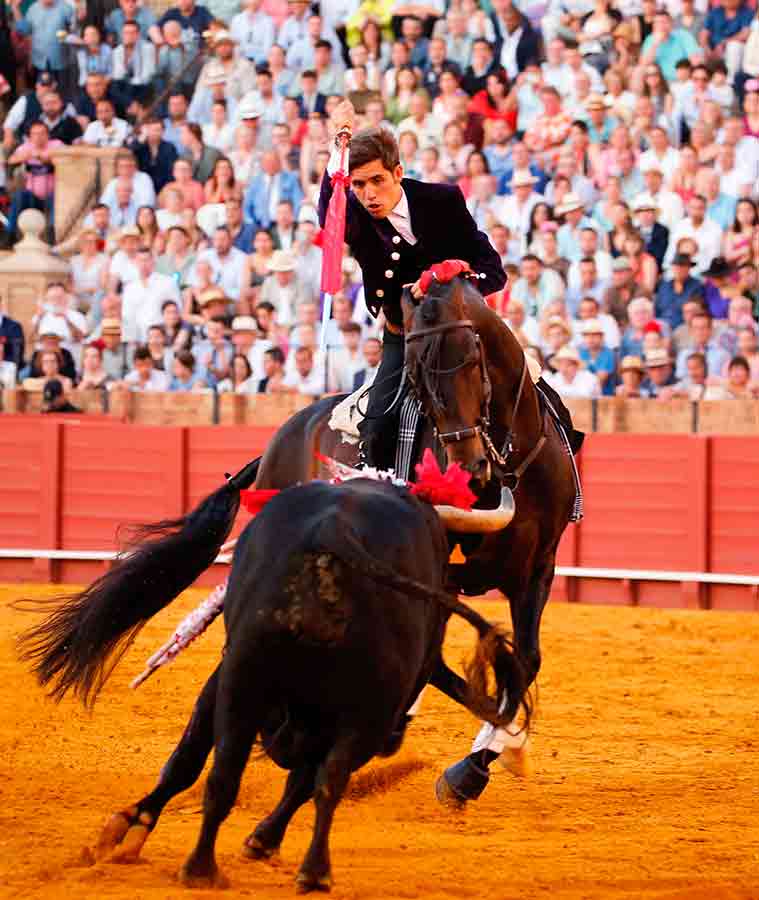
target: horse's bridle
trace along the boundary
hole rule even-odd
[[[492,385],[488,374],[483,344],[472,320],[463,319],[411,331],[406,335],[406,343],[461,328],[469,329],[473,334],[478,350],[478,360],[467,360],[450,369],[436,370],[437,374],[452,374],[470,365],[479,364],[483,385],[483,399],[479,418],[474,425],[451,432],[440,432],[435,428],[436,438],[445,446],[479,436],[491,461],[500,472],[500,478],[502,482],[511,481],[514,489],[524,472],[541,450],[546,441],[544,428],[536,444],[522,463],[514,471],[509,470],[508,459],[514,450],[514,437],[513,425],[519,407],[527,374],[527,361],[523,361],[520,377],[513,408],[512,425],[507,431],[502,449],[498,451],[489,434],[490,426],[489,412],[492,393]]]

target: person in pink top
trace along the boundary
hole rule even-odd
[[[192,165],[187,159],[181,158],[174,163],[172,171],[175,180],[164,187],[159,198],[160,207],[164,206],[164,198],[170,190],[175,189],[180,191],[184,199],[184,207],[197,211],[206,201],[203,186],[197,181],[192,178]]]
[[[64,144],[59,140],[50,140],[48,128],[43,121],[35,121],[31,126],[27,140],[18,147],[8,160],[8,165],[24,165],[24,187],[14,193],[8,219],[7,233],[11,243],[15,238],[18,215],[26,208],[35,208],[45,212],[52,226],[54,182],[54,166],[51,160],[51,152]]]

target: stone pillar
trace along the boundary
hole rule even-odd
[[[105,187],[115,174],[115,159],[121,148],[101,148],[84,145],[62,147],[52,151],[51,158],[55,167],[55,220],[56,244],[72,238],[80,226],[82,218],[98,200]],[[98,167],[100,173],[98,182]]]
[[[45,217],[39,210],[27,209],[21,213],[17,224],[23,238],[15,245],[12,253],[0,260],[0,306],[5,314],[21,323],[28,343],[31,335],[31,320],[37,309],[37,303],[50,283],[57,281],[66,281],[70,274],[70,264],[51,253],[49,247],[40,237],[46,226]]]

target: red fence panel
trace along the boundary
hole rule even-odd
[[[759,567],[759,449],[759,437],[716,436],[711,439],[710,481],[711,535],[711,571],[754,575]]]
[[[116,547],[116,531],[120,525],[138,524],[179,516],[184,510],[184,477],[183,428],[130,425],[115,423],[91,423],[80,420],[65,423],[63,442],[61,547],[73,550],[110,550]]]
[[[46,543],[57,538],[56,512],[55,507],[57,487],[51,492],[51,477],[55,482],[59,460],[60,428],[57,423],[44,421],[38,417],[3,415],[0,429],[0,546],[11,548],[30,548],[54,546]]]
[[[707,439],[692,436],[601,434],[591,436],[582,450],[586,517],[582,524],[579,540],[579,565],[587,567],[687,570],[699,568],[704,561],[705,509],[701,494],[703,474],[699,474]]]

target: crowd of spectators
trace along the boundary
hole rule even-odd
[[[157,17],[146,2],[121,0],[100,25],[87,19],[87,6],[62,0],[13,0],[11,25],[17,57],[16,82],[5,84],[2,181],[9,205],[6,244],[14,243],[19,212],[34,206],[53,216],[56,147],[78,143],[117,148],[115,173],[83,224],[57,251],[72,257],[70,282],[52,285],[40,300],[28,353],[14,324],[0,317],[4,383],[43,387],[46,383],[159,391],[301,392],[312,396],[367,384],[380,363],[380,324],[368,317],[358,267],[348,255],[322,352],[318,191],[330,153],[329,114],[343,96],[353,101],[360,123],[393,130],[407,177],[458,184],[479,227],[488,234],[510,277],[504,292],[487,298],[563,395],[717,399],[759,393],[759,21],[754,6],[741,0],[515,0],[241,0],[212,0],[207,7],[185,0]]]

